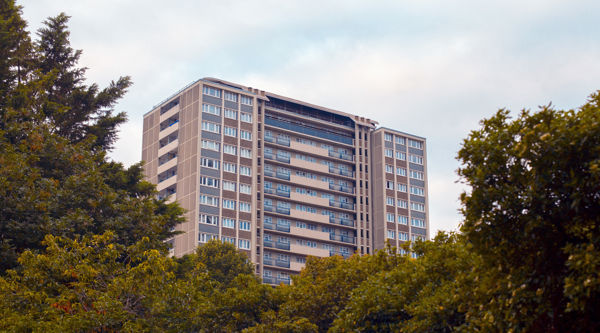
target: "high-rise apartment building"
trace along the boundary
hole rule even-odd
[[[429,225],[428,218],[426,142],[424,138],[377,126],[375,121],[256,89],[213,78],[204,78],[192,83],[169,98],[144,115],[142,157],[147,178],[157,185],[160,197],[177,200],[186,211],[186,221],[176,228],[184,232],[173,239],[173,255],[180,256],[193,252],[197,246],[213,238],[233,243],[249,256],[266,283],[289,283],[291,274],[301,271],[308,255],[323,257],[334,255],[350,256],[354,253],[367,254],[384,247],[387,240],[393,245],[418,238],[428,238]]]

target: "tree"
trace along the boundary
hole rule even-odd
[[[471,187],[470,193],[462,193],[464,223],[461,229],[477,253],[481,254],[484,265],[479,271],[481,279],[471,299],[471,306],[467,314],[468,323],[482,330],[549,332],[569,331],[574,332],[588,332],[600,330],[598,319],[600,315],[600,260],[600,96],[597,92],[580,109],[563,111],[545,105],[537,114],[523,110],[515,120],[510,120],[508,110],[500,110],[493,117],[482,121],[482,128],[472,132],[464,142],[457,158],[463,163],[458,172],[464,182]]]
[[[26,249],[42,249],[41,242],[47,234],[74,238],[112,230],[118,243],[129,246],[147,235],[157,249],[166,250],[165,240],[173,235],[172,228],[182,220],[182,210],[176,205],[157,200],[154,186],[144,181],[141,165],[137,164],[125,169],[122,164],[108,161],[106,153],[116,138],[116,127],[126,119],[123,113],[113,115],[113,106],[125,92],[130,83],[127,77],[122,78],[105,89],[99,90],[97,85],[85,86],[85,69],[75,67],[81,53],[70,48],[66,24],[69,18],[63,14],[48,19],[38,35],[39,39],[32,44],[25,29],[26,23],[20,16],[20,8],[11,1],[2,1],[0,11],[3,43],[0,50],[6,57],[0,60],[0,93],[3,97],[0,105],[0,211],[0,271],[17,266],[16,257]]]

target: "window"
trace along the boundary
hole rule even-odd
[[[224,129],[224,135],[232,137],[237,137],[237,129],[232,127],[225,126]]]
[[[219,198],[203,194],[199,196],[199,203],[203,205],[205,205],[217,207],[219,206]]]
[[[235,239],[235,237],[232,237],[222,236],[221,239],[223,243],[230,243],[235,245],[236,244]]]
[[[236,192],[236,184],[235,182],[227,181],[223,181],[223,190],[230,191]]]
[[[393,175],[393,169],[394,169],[392,165],[387,165],[386,163],[385,168],[386,173],[392,173]]]
[[[250,231],[251,227],[251,222],[247,221],[239,221],[239,229],[241,230]]]
[[[209,104],[203,104],[202,107],[203,112],[220,116],[221,112],[221,107],[215,105]]]
[[[389,195],[386,199],[386,204],[391,206],[395,206],[395,199],[393,197],[389,197]]]
[[[237,165],[233,163],[231,163],[223,162],[223,171],[227,172],[236,173],[237,171]]]
[[[387,133],[385,133],[384,136],[384,140],[387,141],[392,141],[393,136],[391,134]]]
[[[202,130],[214,133],[220,134],[221,130],[221,125],[215,123],[204,121],[202,123]]]
[[[239,210],[243,212],[251,212],[251,204],[247,202],[241,202],[240,200],[239,206]]]
[[[237,155],[237,148],[236,146],[224,144],[223,149],[224,147],[223,151],[225,154],[236,155]]]
[[[393,150],[391,149],[385,149],[384,152],[385,156],[388,157],[393,157]]]
[[[422,172],[410,170],[410,178],[421,180],[424,180],[424,173]]]
[[[223,199],[223,208],[228,209],[235,210],[236,208],[236,201],[234,200],[227,199]],[[224,221],[223,221],[224,223],[226,222]]]
[[[248,96],[241,95],[241,103],[247,105],[253,105],[253,98]]]
[[[214,178],[202,176],[200,178],[200,185],[216,188],[219,188],[219,180]]]
[[[224,99],[229,101],[236,102],[237,102],[237,98],[238,96],[237,94],[226,91],[224,93]]]
[[[395,217],[393,213],[388,213],[387,212],[386,217],[387,222],[392,222],[392,224],[395,220]]]
[[[251,185],[243,184],[240,183],[239,188],[239,192],[245,194],[251,194]],[[265,185],[266,187],[266,182]]]
[[[207,86],[204,86],[203,89],[203,94],[211,96],[220,98],[221,96],[221,91],[222,90]]]
[[[416,148],[419,149],[423,149],[423,143],[420,141],[413,140],[409,139],[408,142],[410,147]]]
[[[216,151],[220,151],[220,145],[218,142],[207,140],[202,140],[202,148],[211,150]]]
[[[405,139],[402,137],[396,136],[396,143],[401,145],[405,145]]]
[[[252,123],[252,114],[248,113],[241,112],[240,120],[244,122],[251,123]]]
[[[230,228],[235,228],[235,219],[229,218],[223,218],[223,227]]]
[[[397,206],[400,208],[408,209],[408,205],[407,201],[403,200],[399,200],[397,202]]]
[[[417,195],[424,196],[424,189],[419,187],[411,186],[410,189],[411,194]]]
[[[399,232],[398,235],[398,239],[402,241],[408,241],[409,239],[409,234],[405,232]]]
[[[246,158],[252,158],[252,150],[250,149],[245,148],[241,148],[240,151],[240,156]]]
[[[411,237],[413,242],[414,242],[418,240],[424,240],[424,237],[419,235],[414,235],[413,233],[412,237]]]
[[[395,239],[395,231],[391,230],[387,230],[387,238],[390,239]]]
[[[397,190],[401,192],[407,192],[407,185],[405,184],[398,183],[397,186]]]
[[[219,217],[217,216],[212,215],[200,214],[199,217],[199,222],[201,223],[213,225],[218,225],[218,221]]]
[[[386,181],[386,188],[389,189],[394,190],[394,182],[392,181]]]
[[[424,204],[411,202],[411,209],[417,211],[424,212],[425,210],[425,206]]]
[[[408,217],[403,215],[398,215],[398,223],[400,224],[407,225],[408,223]]]
[[[242,130],[240,130],[240,137],[241,139],[251,141],[252,139],[252,133],[248,131]]]
[[[410,161],[411,162],[413,163],[422,165],[423,163],[423,158],[415,155],[410,154],[412,155],[409,155]]]
[[[201,243],[205,243],[211,240],[212,239],[218,239],[218,235],[213,234],[201,233],[199,236],[199,242]]]
[[[240,175],[249,176],[251,176],[251,168],[246,166],[240,166]]]
[[[406,168],[398,167],[396,169],[396,174],[401,176],[405,176],[407,175]]]
[[[250,248],[250,241],[245,239],[239,239],[239,246],[237,246],[241,249],[249,250]]]
[[[235,120],[237,120],[237,111],[231,109],[227,109],[227,108],[223,111],[223,115],[227,118]]]
[[[406,154],[403,152],[396,151],[396,159],[402,160],[406,160]]]
[[[201,161],[201,166],[208,168],[217,169],[218,171],[219,167],[220,161],[212,159],[206,158],[202,158]]]
[[[411,226],[415,227],[424,228],[425,228],[425,221],[423,219],[415,218],[411,218]]]

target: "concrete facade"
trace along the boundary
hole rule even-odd
[[[309,255],[323,257],[335,255],[369,254],[384,247],[387,241],[396,246],[407,240],[429,237],[426,154],[426,142],[424,138],[377,126],[375,121],[214,78],[204,78],[192,83],[155,107],[144,116],[143,148],[142,153],[147,179],[156,184],[160,197],[178,201],[186,211],[186,222],[176,226],[182,233],[170,241],[173,245],[172,254],[178,256],[192,253],[198,245],[214,238],[233,243],[248,255],[266,284],[290,283],[290,275],[300,271]]]

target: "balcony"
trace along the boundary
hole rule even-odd
[[[346,226],[354,227],[355,224],[353,220],[351,220],[343,218],[338,218],[331,216],[329,216],[329,222],[333,224],[336,224]]]
[[[293,167],[301,168],[312,171],[317,172],[328,173],[329,169],[328,165],[322,164],[317,163],[297,158],[291,158],[290,163],[290,165],[295,166]]]
[[[264,153],[264,157],[265,159],[274,160],[274,155],[270,152],[265,151]]]
[[[288,198],[290,198],[290,193],[289,189],[288,191],[280,189],[277,189],[276,192],[277,195],[280,196]]]
[[[290,156],[286,155],[282,155],[278,153],[276,156],[276,159],[277,161],[289,164],[290,162]]]
[[[283,232],[290,232],[290,225],[276,224],[275,226],[275,230]]]
[[[275,142],[275,138],[271,136],[265,136],[264,139],[265,143],[266,142],[274,143]]]
[[[304,152],[308,152],[322,156],[327,156],[328,154],[328,150],[324,148],[314,146],[295,141],[292,141],[290,147],[291,148],[295,150]]]
[[[297,244],[292,244],[291,247],[291,251],[295,253],[313,256],[322,257],[328,257],[329,255],[329,250],[325,249],[322,249],[314,247],[310,247]]]
[[[267,194],[275,194],[275,189],[271,188],[264,188],[264,193]]]
[[[290,147],[290,140],[286,138],[278,137],[277,136],[276,143],[285,146]]]
[[[273,177],[274,175],[273,171],[271,170],[264,169],[263,174],[264,172],[264,176]]]
[[[264,229],[273,230],[275,230],[275,225],[272,223],[264,222],[263,220],[263,225]]]
[[[273,266],[274,264],[273,265],[273,260],[270,258],[265,258],[267,257],[263,258],[263,264],[266,265]]]
[[[328,153],[329,156],[341,159],[348,161],[354,161],[354,157],[353,155],[349,155],[334,151],[335,150],[329,150]]]
[[[275,265],[279,267],[286,268],[290,268],[290,261],[283,260],[277,259],[275,261]]]
[[[275,279],[277,280],[276,281],[279,286],[279,284],[283,284],[290,285],[291,283],[291,279],[289,277],[285,278],[279,277]]]
[[[271,205],[267,205],[265,202],[264,207],[264,211],[267,211],[272,212],[273,210],[273,206]]]
[[[311,187],[319,189],[329,189],[329,183],[320,180],[307,178],[305,177],[299,176],[294,174],[293,176],[292,174],[289,180],[294,183],[296,184],[300,184],[304,185],[308,187]]]
[[[278,206],[277,208],[276,206],[276,212],[282,214],[286,215],[290,215],[290,208]]]
[[[158,156],[161,156],[168,152],[173,151],[171,150],[176,150],[178,146],[178,141],[177,136],[174,136],[176,137],[171,140],[170,136],[169,139],[172,141],[167,140],[159,149],[158,154]]]
[[[307,212],[295,209],[291,209],[290,216],[293,218],[305,220],[312,222],[329,223],[329,216],[315,213]]]
[[[174,157],[166,161],[162,164],[158,166],[157,171],[158,174],[163,173],[163,172],[176,166],[177,166],[177,160],[178,162],[177,155],[174,156]]]
[[[274,242],[272,240],[268,240],[264,239],[263,242],[263,244],[265,247],[274,248]]]
[[[161,123],[166,120],[170,118],[179,112],[179,104],[176,104],[176,105],[165,111],[164,113],[160,114],[159,122]]]
[[[329,256],[339,255],[343,257],[344,259],[348,259],[352,254],[350,253],[342,252],[331,250],[329,252]]]
[[[179,120],[176,121],[163,129],[159,132],[159,140],[160,140],[169,135],[175,132],[179,129]]]
[[[293,226],[290,229],[290,233],[295,236],[297,236],[325,241],[330,239],[329,233],[324,232],[316,230],[312,230],[305,228],[300,228]]]
[[[329,173],[340,175],[353,178],[354,176],[354,172],[346,169],[337,168],[332,166],[329,166]]]
[[[280,179],[286,180],[290,180],[290,178],[291,178],[289,173],[286,173],[278,171],[276,173],[276,177]]]
[[[330,183],[329,184],[329,189],[343,192],[351,194],[354,194],[354,188],[336,184]]]
[[[354,210],[354,205],[353,203],[341,202],[333,200],[330,200],[329,202],[329,206],[331,207],[344,208],[342,209]]]
[[[289,242],[285,243],[286,242],[281,242],[277,241],[275,244],[275,248],[283,250],[290,250],[290,244]]]
[[[340,235],[330,234],[330,240],[338,241],[351,244],[355,244],[355,237],[351,236],[344,235]]]
[[[276,284],[276,279],[271,276],[263,276],[263,283],[270,284]]]

